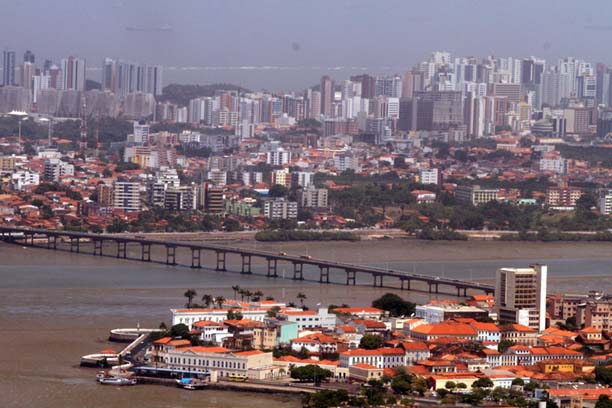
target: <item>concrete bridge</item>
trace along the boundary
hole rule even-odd
[[[257,257],[267,262],[266,277],[278,278],[278,263],[282,262],[292,265],[294,280],[304,280],[304,266],[313,266],[319,269],[319,283],[330,283],[330,270],[337,270],[343,272],[346,278],[346,285],[356,285],[357,274],[371,275],[373,287],[383,287],[384,280],[399,280],[401,290],[411,290],[413,281],[426,283],[429,293],[440,293],[440,287],[455,289],[457,296],[467,296],[467,290],[475,290],[490,294],[494,294],[494,286],[473,282],[419,274],[396,270],[313,258],[309,256],[290,255],[283,252],[278,253],[206,243],[197,243],[182,241],[149,239],[145,238],[117,236],[113,235],[0,226],[0,238],[6,242],[58,251],[58,242],[68,242],[70,253],[84,253],[95,256],[110,256],[122,259],[138,260],[142,262],[161,262],[152,259],[151,250],[153,246],[165,248],[165,265],[177,265],[177,249],[182,248],[191,252],[191,268],[202,268],[202,252],[207,251],[216,254],[215,271],[227,271],[226,264],[228,254],[241,257],[241,274],[252,274],[252,260]],[[140,258],[128,257],[127,244],[140,248]],[[90,241],[93,245],[93,252],[82,252],[82,245]]]

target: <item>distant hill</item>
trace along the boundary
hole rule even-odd
[[[162,96],[158,99],[162,101],[168,101],[183,106],[187,106],[190,99],[207,96],[213,96],[217,90],[223,90],[248,92],[248,90],[239,86],[231,84],[190,85],[181,84],[170,84],[163,88]]]

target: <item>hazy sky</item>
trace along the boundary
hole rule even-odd
[[[22,0],[11,2],[3,7],[0,19],[0,47],[15,50],[21,55],[25,49],[32,49],[39,60],[74,54],[86,57],[90,68],[99,66],[104,55],[169,66],[190,67],[284,66],[317,67],[367,67],[375,71],[401,71],[428,56],[432,50],[447,50],[456,55],[483,55],[538,56],[550,59],[570,55],[596,61],[612,62],[612,1],[608,0],[426,0],[94,0]],[[168,69],[167,74],[172,80],[207,82],[219,76],[230,79],[235,75],[237,82],[253,83],[262,74],[243,70],[231,72],[200,71],[178,73]],[[301,72],[268,74],[261,86],[287,86],[285,82],[293,75],[297,84],[312,80]],[[311,69],[314,79],[321,73],[315,69]],[[126,30],[126,26],[143,30]]]

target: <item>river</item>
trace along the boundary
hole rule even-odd
[[[400,293],[411,301],[422,302],[447,295],[431,295],[422,291],[403,292],[393,289],[364,286],[324,285],[309,281],[295,282],[290,279],[291,266],[279,266],[279,273],[287,279],[269,279],[262,276],[175,267],[154,263],[148,264],[132,261],[0,244],[0,321],[3,330],[0,339],[0,393],[3,407],[43,406],[48,407],[112,407],[124,404],[152,407],[300,407],[299,398],[257,394],[210,391],[190,392],[166,387],[140,386],[125,388],[102,387],[94,382],[95,370],[78,367],[80,355],[121,346],[106,341],[109,329],[120,327],[156,327],[163,321],[169,323],[169,308],[184,305],[183,293],[188,288],[194,288],[200,297],[204,294],[232,296],[231,286],[236,285],[290,302],[295,301],[297,292],[306,293],[308,305],[339,303],[366,305],[374,298],[388,291]],[[396,239],[381,241],[270,244],[235,242],[230,244],[358,263],[364,263],[455,278],[491,282],[496,268],[503,266],[523,266],[536,262],[549,264],[549,292],[583,292],[593,289],[611,291],[610,268],[612,261],[612,245],[607,243],[536,243],[471,241],[465,242],[426,242]],[[240,258],[228,258],[229,269],[239,270]],[[339,283],[345,278],[342,272],[332,274],[332,280]],[[179,253],[178,262],[189,263],[188,253]],[[306,279],[317,279],[316,270],[306,270]],[[264,264],[254,263],[255,273],[263,273]],[[213,265],[213,259],[208,255],[203,258],[204,264]],[[130,254],[137,257],[139,248],[130,248]],[[367,284],[371,279],[361,278],[359,282]]]

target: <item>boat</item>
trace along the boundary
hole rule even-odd
[[[104,385],[114,385],[121,386],[130,385],[134,385],[137,383],[136,379],[114,376],[106,376],[104,377],[98,377],[98,382]]]
[[[177,386],[184,389],[189,390],[196,390],[205,388],[207,386],[207,382],[199,379],[193,378],[182,378],[177,380],[176,379]]]

